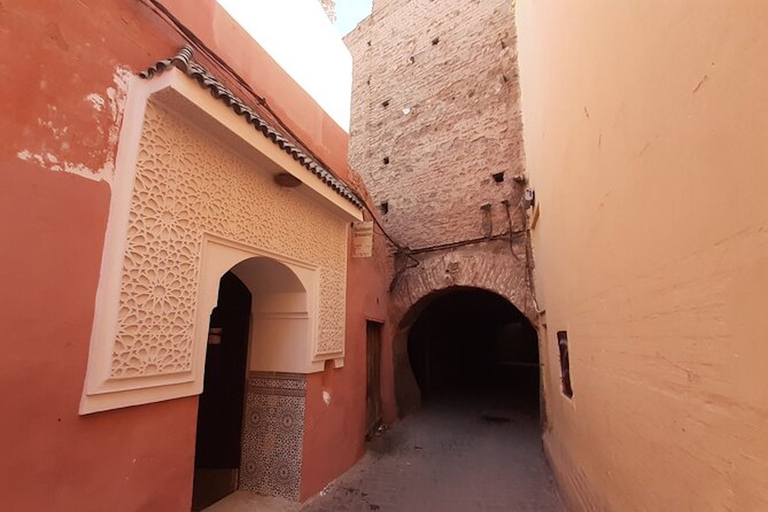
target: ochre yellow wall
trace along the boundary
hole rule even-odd
[[[547,397],[545,443],[563,491],[576,510],[732,511],[768,511],[768,163],[768,3],[763,0],[715,1],[517,0],[525,139],[528,171],[540,205],[540,217],[532,236],[539,307],[545,308],[546,336],[542,346]],[[559,392],[556,331],[568,330],[574,398],[571,403]]]

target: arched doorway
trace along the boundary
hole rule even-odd
[[[306,373],[310,366],[313,317],[310,313],[312,302],[304,282],[311,282],[312,272],[267,256],[238,258],[238,253],[231,253],[229,258],[212,258],[210,277],[215,276],[215,269],[235,264],[219,279],[216,302],[206,301],[210,311],[203,391],[199,399],[193,495],[193,510],[201,510],[240,489],[268,496],[298,499],[300,485],[305,403]],[[203,293],[204,298],[216,289]]]
[[[513,409],[537,416],[539,400],[539,358],[537,333],[525,316],[504,297],[483,289],[468,287],[453,287],[431,293],[415,305],[403,320],[411,325],[407,331],[407,351],[411,369],[423,404],[459,396],[486,402],[495,409]]]
[[[193,496],[193,510],[201,510],[237,490],[241,458],[241,444],[251,309],[252,296],[247,286],[230,271],[221,277],[217,304],[210,317],[203,393],[199,396]]]

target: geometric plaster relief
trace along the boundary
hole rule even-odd
[[[337,356],[343,353],[347,224],[300,197],[276,185],[266,174],[255,171],[247,160],[150,101],[147,105],[132,197],[120,296],[120,305],[110,378],[117,379],[188,372],[192,367],[194,325],[196,313],[203,235],[208,234],[312,263],[320,267],[318,330],[313,357]]]
[[[288,332],[301,334],[290,338],[298,355],[285,364],[274,358],[268,371],[303,373],[322,371],[326,359],[342,365],[344,353],[347,234],[349,220],[359,220],[359,210],[291,156],[176,68],[150,80],[132,80],[120,136],[86,375],[80,410],[83,414],[194,395],[202,391],[208,323],[211,310],[215,306],[219,280],[226,271],[253,258],[267,258],[287,267],[300,281],[306,297],[304,309],[272,322]],[[292,190],[276,185],[273,175],[285,171],[299,178],[303,186]],[[258,281],[249,288],[258,304]]]

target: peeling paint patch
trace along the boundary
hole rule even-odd
[[[105,105],[105,100],[101,95],[94,93],[86,95],[85,100],[91,103],[94,109],[98,111],[102,111]],[[109,91],[111,88],[107,90]]]
[[[126,102],[129,83],[133,74],[130,70],[123,68],[117,68],[113,76],[113,81],[116,87],[111,87],[107,89],[107,96],[109,100],[109,107],[113,123],[109,133],[109,143],[115,147],[117,143],[120,128]]]
[[[328,391],[324,390],[323,389],[322,394],[323,400],[326,406],[329,406],[331,401],[331,395]]]
[[[59,138],[67,134],[70,128],[66,127],[61,128],[57,128],[51,120],[44,120],[38,117],[37,121],[38,125],[47,128],[53,134],[55,138]],[[57,110],[55,106],[49,106],[49,114],[54,117]]]
[[[17,152],[17,156],[20,160],[35,163],[41,168],[55,172],[63,172],[76,175],[94,181],[110,181],[114,171],[114,164],[110,162],[106,163],[103,168],[95,171],[81,163],[65,162],[60,162],[58,158],[51,153],[41,154],[37,154],[27,150]]]
[[[23,149],[17,152],[17,157],[23,161],[33,163],[46,170],[73,174],[94,181],[104,181],[111,183],[113,179],[118,140],[127,96],[129,82],[133,74],[129,69],[117,67],[113,74],[114,87],[107,88],[104,94],[92,93],[85,96],[84,100],[92,105],[94,111],[102,114],[94,114],[96,124],[93,129],[106,139],[106,144],[87,153],[88,157],[97,162],[104,157],[104,163],[99,167],[79,162],[69,161],[65,156],[71,148],[70,142],[64,139],[68,136],[69,126],[60,126],[67,121],[57,114],[57,107],[53,105],[48,106],[48,117],[37,119],[38,125],[49,130],[56,142],[57,150],[44,144],[37,151],[32,149]],[[51,152],[52,148],[56,153]]]

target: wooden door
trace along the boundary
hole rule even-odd
[[[230,271],[221,278],[217,305],[211,316],[205,368],[204,389],[199,399],[193,494],[193,510],[201,510],[231,493],[237,489],[241,454],[241,442],[247,356],[250,325],[251,294],[248,288]]]
[[[377,322],[367,321],[367,374],[366,397],[366,432],[370,435],[381,421],[381,399],[380,386],[381,364],[381,336],[382,324]]]

